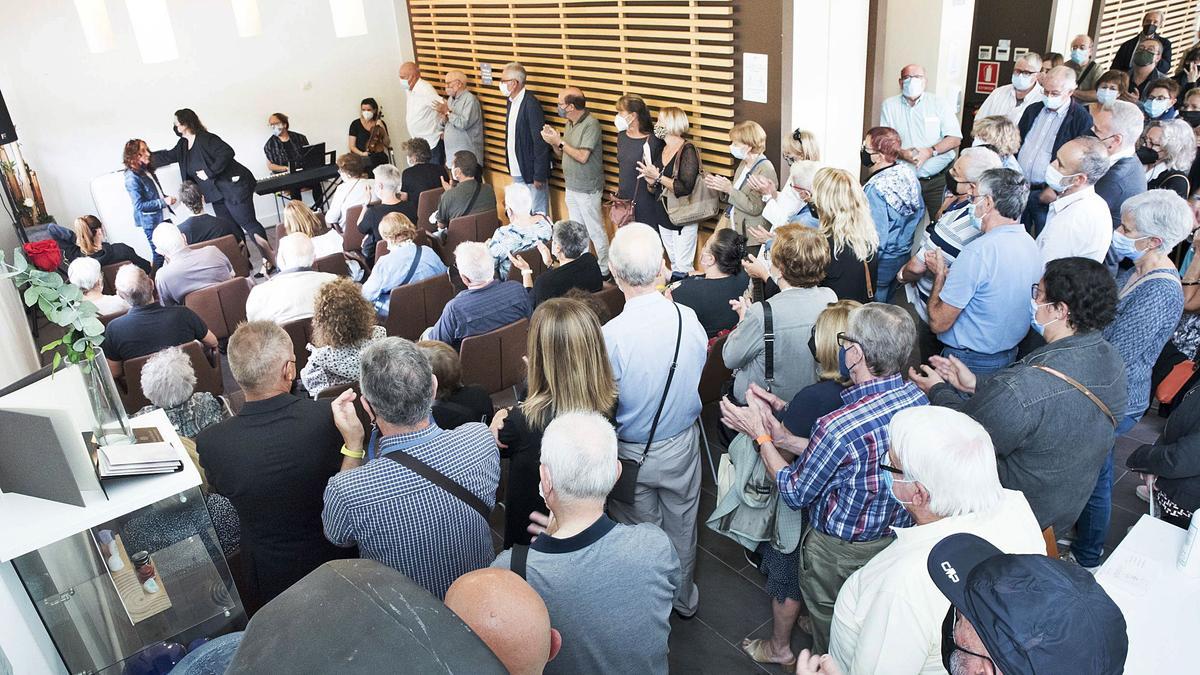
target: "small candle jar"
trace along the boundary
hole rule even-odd
[[[136,572],[138,580],[148,592],[157,592],[157,585],[154,580],[156,572],[148,552],[146,551],[140,551],[133,554],[130,558]]]

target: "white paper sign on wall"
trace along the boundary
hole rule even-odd
[[[764,103],[768,103],[768,55],[764,53],[743,53],[743,72],[742,97],[744,101]]]

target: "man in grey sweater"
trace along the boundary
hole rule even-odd
[[[535,513],[533,519],[546,527],[524,552],[519,548],[500,553],[492,567],[511,569],[524,576],[546,603],[552,623],[562,635],[562,647],[556,659],[547,664],[545,673],[668,673],[669,620],[680,573],[679,559],[667,535],[653,524],[620,525],[604,515],[604,503],[620,472],[615,431],[607,419],[595,413],[567,413],[547,425],[541,444],[540,489],[552,514],[547,518]]]

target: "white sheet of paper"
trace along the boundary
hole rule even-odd
[[[197,177],[202,181],[208,180],[208,176],[204,170],[200,170],[196,172]]]
[[[768,103],[768,55],[764,53],[743,53],[743,70],[742,99],[746,101],[764,103]]]

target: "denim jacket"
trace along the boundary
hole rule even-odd
[[[1118,421],[1124,416],[1127,402],[1125,367],[1116,349],[1095,331],[1065,338],[1040,347],[1002,371],[978,381],[975,394],[965,401],[949,384],[936,384],[928,394],[932,404],[959,409],[979,422],[989,432],[995,448],[999,476],[1003,487],[1023,491],[1042,528],[1052,524],[1057,532],[1064,532],[1073,524],[1092,493],[1097,476],[1113,444],[1114,426],[1099,407],[1067,381],[1032,366],[1042,364],[1074,379],[1103,401]]]
[[[148,176],[125,169],[125,187],[131,199],[133,206],[134,221],[141,229],[152,229],[163,220],[162,212],[168,205],[161,197],[152,178]]]

